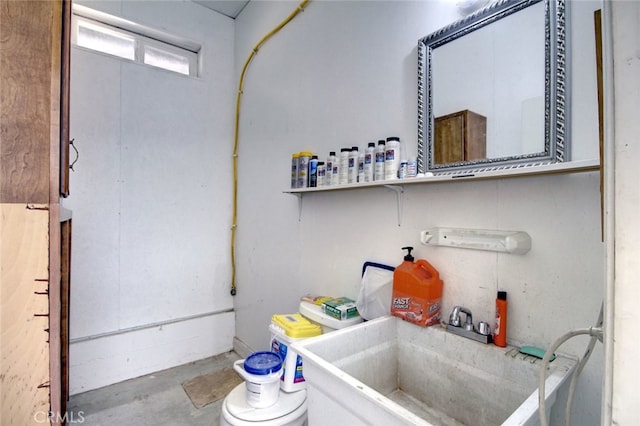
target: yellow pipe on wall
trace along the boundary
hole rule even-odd
[[[306,7],[310,0],[303,0],[292,13],[273,29],[265,35],[262,38],[254,47],[245,62],[241,72],[239,81],[236,105],[234,138],[233,161],[233,207],[230,248],[231,252],[231,264],[232,268],[231,287],[231,295],[235,296],[237,290],[236,279],[235,245],[237,225],[237,186],[238,188],[237,178],[238,174],[237,169],[239,134],[239,127],[241,103],[245,75],[249,65],[263,44],[285,26]]]

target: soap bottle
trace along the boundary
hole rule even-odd
[[[353,146],[350,151],[348,157],[348,183],[352,184],[358,182],[358,164],[359,152],[357,146]]]
[[[385,180],[398,179],[398,173],[400,166],[401,156],[400,137],[389,137],[386,139],[385,164]]]
[[[385,179],[385,151],[386,153],[385,144],[385,140],[379,140],[376,148],[375,149],[374,179],[374,181],[380,181]]]
[[[404,256],[404,260],[395,270],[393,276],[393,289],[391,313],[405,320],[425,327],[440,323],[440,317],[443,283],[438,272],[430,263],[423,259],[415,260],[411,253],[414,247],[402,247],[409,252]]]
[[[496,304],[496,318],[495,323],[493,340],[496,345],[502,347],[506,347],[507,313],[507,291],[498,291],[497,295]]]
[[[375,153],[375,142],[369,142],[367,148],[365,149],[364,164],[364,182],[374,182],[374,175]]]
[[[333,177],[332,179],[332,183],[344,184],[348,183],[349,159],[349,155],[351,150],[350,148],[341,148],[338,161],[338,175],[339,177],[337,182],[333,182]]]
[[[329,155],[327,158],[325,165],[326,175],[325,184],[326,186],[330,186],[336,183],[338,183],[333,181],[333,175],[334,163],[337,161],[335,151],[330,151]]]
[[[308,178],[309,180],[308,187],[317,187],[317,169],[319,161],[318,160],[318,156],[314,154],[308,164]]]

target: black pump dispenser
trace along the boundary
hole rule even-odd
[[[407,247],[403,247],[402,250],[408,250],[408,253],[404,256],[404,260],[407,261],[413,262],[414,261],[414,257],[411,255],[411,251],[415,248],[408,246]]]

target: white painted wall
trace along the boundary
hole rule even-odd
[[[371,260],[396,265],[402,261],[401,246],[415,245],[417,257],[425,258],[438,268],[445,283],[443,311],[446,315],[456,303],[471,308],[475,320],[491,320],[497,289],[508,290],[510,319],[508,333],[510,342],[545,347],[568,330],[594,324],[604,293],[604,247],[601,241],[599,173],[590,173],[470,182],[445,183],[406,187],[401,227],[397,225],[395,194],[382,188],[305,195],[299,222],[297,197],[281,193],[289,187],[290,154],[307,148],[325,157],[328,151],[398,135],[409,150],[415,152],[417,120],[416,93],[417,39],[455,19],[452,2],[312,1],[306,10],[258,51],[245,80],[240,135],[239,176],[238,281],[236,337],[254,350],[268,348],[268,325],[272,314],[296,312],[299,297],[307,292],[356,297],[362,263]],[[572,145],[574,159],[598,158],[597,117],[592,20],[597,2],[572,2],[572,40],[585,42],[572,53]],[[447,226],[528,231],[533,240],[533,249],[523,257],[460,249],[420,246],[419,231],[436,226]],[[251,2],[236,21],[236,76],[255,43],[294,9],[296,2]],[[598,345],[580,380],[574,406],[574,424],[599,425],[603,362],[603,348]],[[576,338],[562,347],[562,352],[581,357],[588,339]],[[555,421],[560,421],[563,413],[555,413]],[[588,27],[579,31],[578,20]]]
[[[74,394],[230,350],[234,333],[233,301],[228,290],[230,278],[228,239],[231,199],[231,148],[233,120],[234,81],[233,77],[234,21],[190,1],[82,1],[78,3],[202,43],[202,73],[197,79],[124,61],[76,47],[72,49],[71,135],[81,153],[70,181],[71,195],[63,204],[73,211],[71,302],[70,392]]]

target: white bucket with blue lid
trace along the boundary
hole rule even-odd
[[[280,388],[280,378],[282,374],[283,363],[279,354],[272,352],[265,351],[253,353],[245,359],[237,360],[234,364],[234,369],[245,381],[247,391],[246,396],[247,403],[254,408],[266,408],[275,404],[278,400]]]

